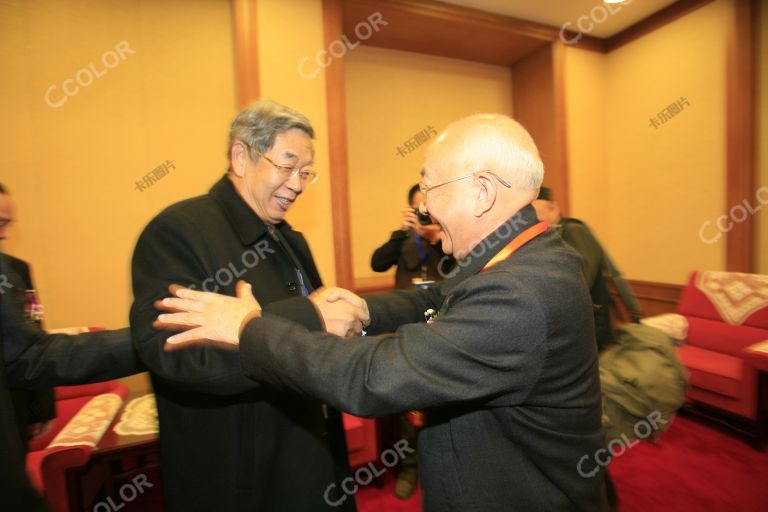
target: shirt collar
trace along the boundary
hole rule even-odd
[[[465,279],[480,272],[491,259],[521,233],[539,222],[535,210],[531,205],[527,205],[502,224],[493,232],[484,239],[464,258],[457,261],[455,267],[443,282],[441,288],[442,295],[447,295],[457,288]]]
[[[209,191],[210,196],[219,204],[243,245],[251,245],[267,233],[267,225],[252,209],[239,194],[226,173]],[[282,231],[291,229],[287,222],[282,221],[274,226]]]

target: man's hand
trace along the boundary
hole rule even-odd
[[[442,230],[441,226],[435,223],[424,225],[420,224],[417,216],[414,212],[414,210],[409,208],[402,211],[401,225],[401,229],[405,231],[411,230],[426,240],[431,244],[437,243],[440,239],[440,234]]]
[[[370,324],[370,319],[367,302],[349,290],[331,287],[329,288],[321,288],[313,292],[308,298],[312,301],[323,321],[326,331],[337,336],[346,337],[360,334],[363,328]]]
[[[415,228],[418,224],[418,219],[412,208],[407,208],[402,211],[401,220],[401,230],[408,231]]]
[[[252,294],[251,285],[239,280],[236,290],[236,298],[213,293],[197,291],[171,284],[169,289],[173,297],[163,299],[156,303],[156,308],[173,312],[159,315],[154,327],[160,329],[185,331],[168,338],[166,342],[172,345],[208,340],[238,346],[241,326],[245,320],[260,315],[261,307]]]

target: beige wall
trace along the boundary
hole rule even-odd
[[[569,181],[569,193],[570,215],[585,220],[598,237],[607,245],[609,244],[610,226],[610,215],[607,201],[595,199],[606,196],[608,190],[607,169],[606,135],[608,130],[606,124],[608,109],[605,100],[606,74],[605,56],[599,53],[569,48],[566,54],[566,93]]]
[[[353,249],[354,277],[363,278],[378,275],[370,269],[370,259],[374,250],[388,239],[392,231],[398,228],[402,209],[407,207],[407,190],[418,181],[423,158],[428,142],[408,153],[404,141],[430,126],[439,132],[447,123],[476,112],[498,112],[511,113],[512,98],[511,69],[414,53],[360,46],[345,57],[350,190],[351,233]],[[403,149],[404,157],[398,153],[398,147]]]
[[[757,188],[768,187],[768,5],[762,3],[760,16],[759,41],[757,50],[758,58],[758,91],[757,95],[758,103],[757,136],[756,138],[758,150],[758,173]],[[756,266],[759,273],[768,274],[768,190],[763,195],[765,203],[756,217],[756,223],[755,227],[757,239],[756,250]]]
[[[48,327],[86,325],[113,328],[127,325],[132,295],[130,288],[130,259],[135,242],[145,223],[161,209],[181,199],[204,193],[226,169],[225,151],[228,123],[235,112],[234,67],[229,0],[107,0],[96,2],[85,0],[50,1],[22,0],[0,3],[0,65],[4,78],[0,82],[0,137],[5,143],[0,156],[1,180],[9,187],[17,207],[18,222],[4,247],[8,252],[30,261],[45,310]],[[169,159],[176,169],[143,192],[136,189],[136,182]],[[78,75],[83,83],[90,81],[87,69],[93,63],[93,82],[68,98],[63,93],[64,81]],[[109,53],[103,63],[102,56],[124,40],[122,60]],[[135,389],[149,386],[141,377],[130,380]],[[57,86],[45,100],[45,95],[51,85]]]
[[[0,82],[1,139],[6,142],[0,156],[2,176],[18,207],[18,221],[5,248],[10,252],[31,262],[46,312],[48,326],[95,325],[113,327],[126,326],[131,302],[129,259],[139,232],[156,212],[175,201],[205,192],[226,168],[225,158],[227,125],[235,111],[233,54],[229,0],[173,0],[43,1],[28,0],[0,3],[0,64],[5,78]],[[62,83],[93,63],[99,77],[55,108],[48,105],[44,96],[50,85],[57,85],[48,101],[55,105],[63,100]],[[168,175],[142,192],[134,183],[168,159],[176,166]],[[111,70],[101,62],[102,56],[123,40],[132,53],[124,53],[124,60]],[[80,78],[87,84],[87,71]]]
[[[702,224],[708,220],[713,222],[725,209],[725,14],[723,1],[716,1],[685,16],[604,56],[586,55],[585,51],[569,48],[567,58],[569,136],[573,214],[593,225],[619,267],[630,279],[682,283],[693,269],[724,269],[724,238],[712,244],[704,243],[698,235]],[[650,118],[682,96],[690,103],[681,113],[657,128],[651,127]]]
[[[315,128],[316,169],[320,175],[318,182],[307,189],[288,214],[287,220],[296,229],[304,233],[312,250],[321,276],[326,284],[335,284],[335,275],[333,235],[331,218],[330,173],[328,157],[327,116],[325,89],[325,73],[321,72],[312,78],[304,78],[299,72],[299,64],[306,55],[314,61],[315,54],[323,48],[324,41],[321,4],[321,0],[258,0],[258,37],[261,96],[285,103],[307,115]]]

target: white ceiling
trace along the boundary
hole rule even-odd
[[[609,6],[603,4],[602,0],[438,0],[443,2],[536,22],[556,27],[562,27],[565,23],[570,22],[569,29],[577,32],[576,24],[581,16],[588,17],[580,23],[583,27],[594,26],[587,34],[605,39],[613,35],[669,5],[676,0],[630,0],[626,3]]]

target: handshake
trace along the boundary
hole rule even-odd
[[[333,287],[323,287],[310,294],[308,298],[314,305],[324,325],[326,332],[343,337],[347,337],[361,334],[363,329],[370,324],[370,317],[366,301],[349,290]]]
[[[201,292],[175,285],[169,287],[172,296],[156,302],[156,308],[166,312],[159,315],[153,326],[158,329],[183,331],[166,339],[170,349],[175,345],[204,342],[222,343],[226,346],[237,346],[242,331],[250,320],[261,315],[261,306],[253,295],[251,285],[240,280],[237,285],[235,298],[210,292]],[[362,330],[370,324],[370,317],[366,301],[352,292],[343,288],[325,287],[317,290],[308,296],[318,313],[327,332],[342,337],[347,337],[361,334]]]

